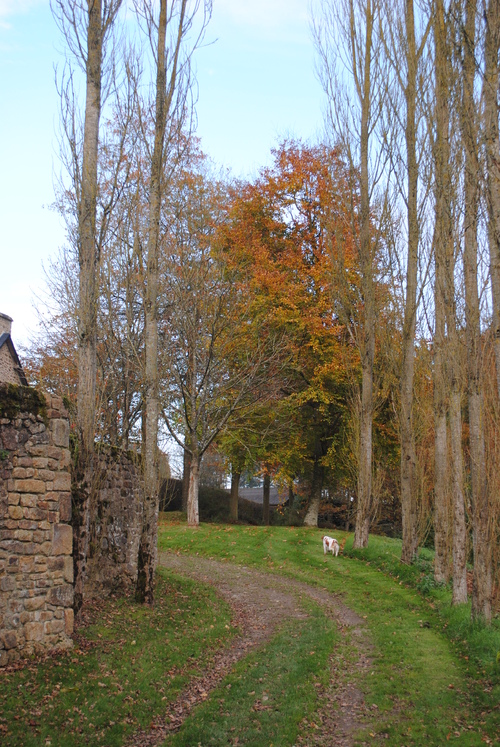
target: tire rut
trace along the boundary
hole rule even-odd
[[[252,650],[269,640],[285,620],[308,618],[300,602],[301,597],[305,595],[322,606],[323,610],[335,621],[342,635],[344,645],[349,641],[356,653],[354,662],[342,661],[342,672],[338,669],[339,663],[335,654],[330,659],[331,674],[329,687],[318,692],[320,703],[314,722],[307,728],[308,736],[297,739],[297,747],[351,747],[353,733],[361,727],[368,712],[361,692],[352,685],[342,685],[346,672],[353,671],[361,672],[371,665],[366,652],[370,650],[364,621],[340,601],[339,597],[303,582],[208,558],[170,553],[159,553],[159,564],[167,569],[213,586],[232,609],[232,626],[239,628],[240,633],[232,642],[229,648],[216,653],[206,670],[200,675],[193,678],[164,715],[155,719],[148,730],[137,731],[127,743],[127,747],[156,747],[164,742],[169,734],[178,731],[184,721],[198,704],[206,700],[209,694],[230,672],[234,665]]]

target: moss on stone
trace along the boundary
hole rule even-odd
[[[42,417],[47,424],[47,404],[44,396],[36,389],[30,387],[6,383],[8,384],[0,384],[0,417],[7,418],[11,420],[16,418],[23,413],[28,413]]]

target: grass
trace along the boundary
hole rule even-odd
[[[76,647],[66,654],[35,663],[23,669],[2,675],[2,687],[0,693],[0,744],[7,746],[37,747],[44,745],[55,747],[76,747],[83,745],[114,747],[123,744],[126,738],[139,727],[147,727],[155,715],[164,713],[169,703],[173,701],[192,675],[205,666],[214,650],[220,648],[231,636],[226,627],[230,620],[229,608],[208,588],[160,571],[158,578],[155,610],[146,609],[126,598],[112,600],[88,611],[93,621],[77,638]]]
[[[372,537],[367,551],[354,557],[347,544],[347,555],[335,559],[323,556],[319,530],[277,527],[267,528],[203,525],[197,531],[180,524],[175,526],[164,524],[160,533],[160,548],[184,552],[194,552],[287,575],[341,594],[347,604],[366,620],[373,642],[371,671],[367,678],[355,683],[364,691],[367,701],[374,707],[374,718],[360,738],[395,746],[442,745],[451,740],[462,747],[488,743],[495,744],[500,726],[499,697],[499,673],[495,655],[500,646],[500,634],[498,620],[490,630],[469,624],[469,609],[456,610],[449,604],[450,592],[445,588],[428,588],[424,596],[417,588],[429,568],[401,566],[398,559],[398,541]],[[465,637],[457,640],[459,630]]]
[[[324,663],[328,658],[338,637],[335,627],[322,613],[317,606],[310,604],[308,609],[310,617],[306,620],[286,625],[263,650],[253,653],[240,662],[222,684],[210,697],[184,724],[179,733],[165,742],[170,747],[192,747],[196,745],[218,745],[232,744],[237,736],[239,744],[255,747],[268,747],[272,745],[293,745],[304,717],[313,715],[317,699],[316,688],[325,672]]]
[[[366,653],[371,660],[368,671],[355,668],[354,635],[340,636],[318,606],[305,600],[309,617],[284,626],[264,647],[244,658],[214,692],[188,716],[180,731],[164,742],[171,747],[245,744],[249,747],[291,747],[301,735],[308,745],[318,704],[318,686],[333,688],[325,662],[332,657],[342,676],[363,692],[369,713],[357,743],[393,747],[440,747],[449,743],[465,747],[499,743],[500,719],[500,668],[495,659],[500,647],[500,628],[498,618],[490,629],[471,624],[469,608],[451,608],[449,588],[432,583],[431,554],[425,550],[414,567],[399,564],[399,542],[372,536],[368,550],[355,553],[349,540],[342,557],[323,556],[320,530],[286,527],[258,527],[206,524],[193,531],[182,521],[162,520],[159,538],[159,550],[204,555],[295,578],[337,594],[364,619],[371,643]],[[228,644],[233,631],[227,606],[206,586],[160,571],[154,611],[139,606],[127,598],[110,600],[90,610],[90,624],[80,632],[72,651],[3,675],[0,696],[0,743],[5,746],[118,747],[138,728],[147,728],[155,717],[165,713],[192,677],[206,667],[216,650]]]

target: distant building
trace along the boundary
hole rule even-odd
[[[11,332],[12,318],[7,315],[0,313],[0,383],[9,383],[27,386],[28,383],[14,345],[11,336]]]

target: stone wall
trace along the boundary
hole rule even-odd
[[[98,468],[96,476],[96,490],[90,504],[90,536],[85,595],[90,596],[124,590],[131,587],[137,579],[137,563],[140,537],[142,525],[143,483],[139,462],[139,458],[136,454],[104,446],[98,450]]]
[[[68,415],[60,398],[48,395],[45,400],[33,389],[0,385],[0,667],[31,654],[71,645],[70,635],[73,631],[73,574],[71,508],[71,488]]]

